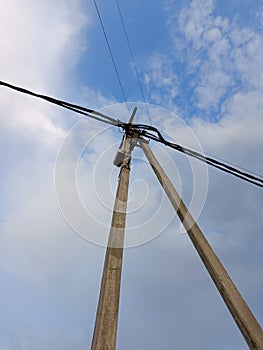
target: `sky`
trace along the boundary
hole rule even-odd
[[[155,125],[171,140],[262,175],[263,119],[263,2],[258,0],[193,0],[119,1],[147,105],[141,93],[115,1],[97,1],[127,101],[125,101],[108,51],[93,1],[73,0],[42,1],[24,0],[0,1],[0,80],[101,111],[127,122],[134,106],[138,107],[136,122]],[[118,177],[118,169],[111,164],[122,137],[121,131],[25,95],[0,87],[1,196],[0,203],[0,348],[4,350],[33,349],[88,349],[91,344],[105,251]],[[194,248],[162,190],[141,150],[136,147],[132,163],[120,305],[117,349],[208,349],[223,350],[248,349],[246,344]],[[263,324],[262,192],[260,188],[206,166],[151,141],[150,145],[193,214],[209,242],[221,260],[260,324]]]

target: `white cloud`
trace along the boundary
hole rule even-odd
[[[144,81],[147,87],[150,91],[150,96],[151,100],[158,104],[166,104],[167,107],[171,105],[174,98],[178,93],[178,79],[177,75],[173,72],[173,63],[171,59],[166,55],[158,53],[154,53],[151,57],[149,61],[145,67]],[[161,93],[159,92],[161,89]]]
[[[244,90],[256,88],[261,88],[263,79],[261,70],[262,52],[263,45],[262,44],[263,37],[246,27],[241,28],[235,23],[230,26],[226,30],[222,31],[221,23],[213,29],[217,34],[210,46],[209,44],[211,31],[208,30],[207,37],[203,47],[206,50],[208,58],[203,66],[200,65],[200,80],[196,89],[201,107],[209,107],[217,104],[231,86],[235,84],[236,75],[241,80],[242,88]],[[219,18],[215,16],[211,18],[212,24],[216,26]],[[204,94],[200,92],[200,85],[205,87]],[[209,90],[210,94],[206,95]]]
[[[111,98],[107,98],[103,96],[101,92],[95,90],[88,87],[89,86],[84,86],[81,90],[81,95],[85,105],[90,106],[90,108],[97,109],[95,110],[101,109],[106,106],[108,106],[112,105],[116,103],[116,99],[112,96]]]
[[[166,77],[178,76],[177,61],[185,71],[185,75],[180,72],[181,79],[177,79],[176,95],[164,89],[163,94],[166,98],[164,104],[168,99],[170,107],[176,101],[175,97],[179,95],[179,91],[183,90],[185,83],[190,88],[194,87],[191,101],[195,106],[209,115],[210,110],[219,112],[226,98],[233,95],[239,89],[245,91],[262,88],[263,79],[261,65],[263,57],[263,36],[249,23],[241,25],[237,20],[231,21],[226,17],[219,16],[215,10],[215,1],[209,0],[198,1],[192,0],[189,6],[185,4],[180,11],[173,12],[174,2],[170,2],[168,26],[173,47],[171,54],[165,56],[167,61],[165,75],[159,70],[158,81],[167,81]],[[157,74],[154,66],[152,67],[152,73],[148,71],[148,81]],[[161,90],[158,95],[163,95]],[[162,100],[160,96],[158,103]],[[188,80],[184,79],[188,76]]]
[[[232,38],[234,47],[233,49],[233,63],[236,67],[236,71],[240,78],[244,83],[246,88],[250,90],[255,89],[263,89],[263,75],[262,70],[263,48],[263,36],[252,31],[248,29],[243,30],[236,27],[231,36],[231,40]],[[243,37],[243,40],[240,38]]]
[[[20,1],[12,0],[2,4],[0,18],[1,27],[0,36],[0,49],[2,53],[0,59],[0,72],[1,80],[10,82],[44,94],[57,95],[58,91],[67,91],[64,85],[65,77],[69,77],[67,70],[73,67],[84,47],[80,35],[81,31],[90,21],[80,10],[80,2],[72,1],[59,1],[55,3],[51,1],[39,2],[28,0]],[[15,128],[20,135],[24,134],[26,139],[33,139],[47,144],[51,139],[58,140],[64,135],[57,122],[61,115],[57,108],[51,108],[46,104],[24,96],[8,91],[1,87],[1,102],[2,112],[6,118],[1,118],[1,124],[5,124],[9,128]]]
[[[207,30],[210,25],[211,17],[210,17],[213,10],[214,0],[203,0],[201,1],[192,1],[189,8],[190,9],[186,8],[181,12],[179,20],[179,27],[181,31],[185,34],[187,40],[191,42],[196,49],[200,49],[203,45],[203,36]]]
[[[73,66],[83,49],[83,44],[80,39],[80,30],[87,25],[87,19],[80,10],[80,1],[58,1],[55,3],[51,1],[39,2],[35,2],[31,0],[25,0],[21,1],[11,0],[2,4],[1,18],[0,16],[2,29],[0,36],[0,45],[2,54],[0,59],[1,67],[1,78],[4,79],[26,85],[30,83],[31,88],[40,89],[44,92],[52,90],[54,92],[56,87],[61,87],[61,82],[62,74],[64,75],[67,67]]]
[[[92,255],[96,248],[92,250],[73,234],[64,222],[57,206],[53,180],[55,159],[67,125],[66,118],[70,120],[72,116],[61,111],[57,108],[41,101],[7,90],[1,86],[0,91],[1,110],[0,114],[2,155],[1,160],[1,223],[1,256],[0,273],[4,304],[1,304],[1,310],[9,310],[3,312],[0,319],[1,324],[0,347],[5,349],[35,348],[39,342],[35,337],[40,326],[40,337],[45,334],[54,339],[47,346],[57,348],[56,342],[62,342],[66,335],[54,329],[59,323],[59,314],[81,296],[82,291],[87,290],[82,297],[86,298],[89,293],[96,293],[97,289],[89,288],[88,279],[81,275],[81,266],[92,265],[86,260],[95,261],[98,257],[99,261],[89,275],[98,277],[103,251],[98,249],[94,260]],[[70,94],[72,80],[72,71],[84,47],[83,35],[91,22],[88,12],[84,13],[82,1],[55,1],[11,0],[1,2],[0,25],[0,73],[1,79],[42,93],[61,97],[65,94]],[[80,288],[74,288],[79,285],[74,278],[85,279]],[[85,252],[83,260],[78,256],[82,248]],[[40,311],[41,299],[47,305]],[[73,329],[73,324],[70,320],[66,328]],[[54,326],[49,332],[47,323]],[[68,282],[69,271],[73,274]],[[67,312],[72,315],[72,307]],[[89,326],[92,327],[93,315]],[[88,301],[87,308],[91,305]]]

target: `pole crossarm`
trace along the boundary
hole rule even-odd
[[[224,267],[208,242],[197,224],[185,205],[155,156],[144,139],[140,138],[139,143],[156,175],[185,228],[191,240],[215,284],[225,303],[233,317],[243,336],[248,345],[251,350],[263,350],[263,333],[261,328],[251,311],[231,279]]]

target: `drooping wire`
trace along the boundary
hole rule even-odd
[[[127,42],[131,57],[132,61],[132,63],[136,76],[137,80],[140,90],[144,103],[146,107],[147,112],[150,123],[152,126],[152,123],[149,111],[147,107],[147,104],[142,84],[135,59],[135,58],[131,44],[130,40],[129,39],[128,34],[124,20],[124,18],[118,0],[115,0],[116,5],[117,7],[121,22],[124,34]]]
[[[4,86],[22,93],[30,95],[47,101],[51,103],[70,110],[88,117],[123,129],[127,133],[134,131],[139,132],[140,137],[145,137],[165,145],[189,156],[193,157],[214,167],[248,182],[260,187],[263,187],[263,176],[255,176],[244,171],[238,169],[223,162],[207,156],[175,143],[170,142],[164,138],[160,131],[155,127],[144,124],[131,124],[120,121],[92,109],[91,109],[64,101],[56,99],[52,97],[36,93],[26,89],[1,81],[0,80],[0,85]]]
[[[121,123],[120,121],[94,110],[74,104],[48,96],[36,93],[21,87],[16,86],[2,81],[0,81],[0,85],[4,86],[16,91],[42,99],[59,106],[70,110],[96,120],[112,125],[118,125]]]
[[[111,47],[109,42],[104,24],[98,7],[97,2],[98,1],[94,0],[93,1],[97,14],[99,20],[103,33],[107,46],[109,52],[114,68],[117,78],[125,103],[127,104],[127,99],[123,86],[118,69],[114,57]]]

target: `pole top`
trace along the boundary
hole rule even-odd
[[[130,162],[131,154],[131,153],[133,149],[137,143],[138,136],[136,137],[127,133],[127,130],[124,135],[116,155],[114,159],[113,164],[118,167],[119,167],[123,166],[125,159],[128,160],[128,164]],[[134,117],[137,111],[137,107],[134,107],[133,111],[128,123],[129,125],[133,124],[134,121]],[[129,147],[125,146],[127,141],[127,136],[129,140]]]
[[[134,107],[133,111],[128,123],[131,124],[133,124],[135,115],[137,111],[137,107]]]

